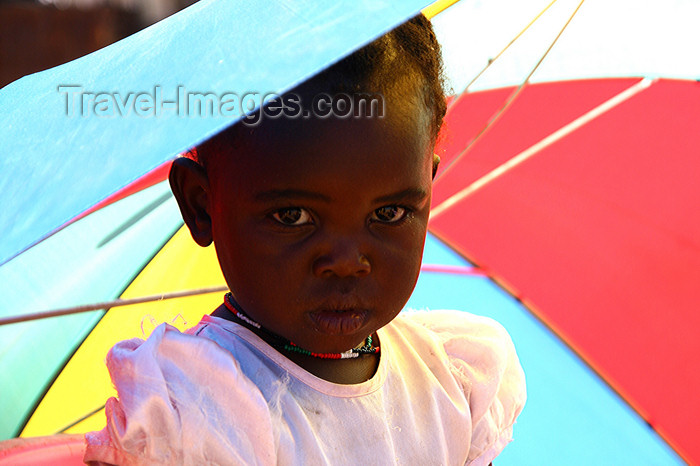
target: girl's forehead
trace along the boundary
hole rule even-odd
[[[430,181],[432,173],[432,145],[429,115],[422,102],[404,100],[398,104],[390,102],[383,117],[347,118],[318,118],[280,119],[265,121],[258,127],[246,132],[245,138],[233,151],[232,157],[226,157],[226,162],[215,167],[211,175],[222,185],[238,184],[239,195],[247,195],[259,191],[312,188],[319,192],[352,193],[353,189],[369,189],[375,192],[376,185],[386,185],[389,191],[421,187]]]
[[[384,170],[407,165],[402,163],[407,157],[414,165],[432,167],[432,114],[426,105],[422,87],[410,81],[380,88],[380,93],[362,93],[363,96],[373,96],[382,99],[375,107],[349,93],[330,94],[327,87],[308,83],[283,96],[274,116],[262,111],[255,125],[240,124],[221,152],[225,157],[216,157],[221,163],[215,163],[211,175],[225,183],[235,178],[248,186],[283,178],[288,181],[290,175],[310,182],[313,176],[338,176],[344,172],[360,175],[363,171]],[[331,99],[343,99],[342,104]],[[248,179],[254,173],[256,179]],[[286,113],[279,107],[288,108]]]
[[[431,109],[427,108],[423,85],[408,80],[384,86],[363,88],[350,92],[335,91],[319,85],[307,84],[282,96],[271,106],[260,111],[255,125],[250,125],[243,143],[248,146],[275,145],[315,145],[340,139],[349,134],[378,133],[396,144],[409,141],[416,135],[431,134]],[[358,143],[362,141],[350,140]]]
[[[246,149],[243,154],[249,164],[281,164],[293,168],[310,168],[309,163],[324,165],[328,163],[349,165],[370,163],[374,160],[385,159],[395,156],[407,157],[411,154],[426,154],[432,151],[432,143],[427,119],[417,107],[411,115],[404,111],[392,115],[388,113],[382,117],[353,118],[341,119],[335,118],[308,120],[280,120],[273,126],[253,133],[245,145]],[[329,157],[333,154],[343,154],[344,157]]]

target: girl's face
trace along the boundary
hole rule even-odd
[[[317,352],[341,352],[355,346],[398,314],[413,291],[419,272],[431,202],[432,141],[430,137],[430,116],[418,92],[393,90],[385,98],[386,109],[383,118],[267,119],[234,149],[235,154],[217,157],[208,170],[210,188],[207,203],[212,225],[212,235],[224,276],[236,299],[249,316],[271,331],[285,337],[301,347]]]

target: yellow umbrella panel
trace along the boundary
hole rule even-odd
[[[105,422],[103,409],[106,399],[115,395],[104,361],[107,351],[119,341],[136,337],[145,339],[157,325],[164,322],[183,330],[196,324],[203,315],[212,311],[221,301],[222,293],[205,294],[112,308],[107,312],[71,358],[48,391],[21,433],[22,437],[48,435],[60,432],[75,433],[101,429]],[[133,281],[120,298],[125,299],[179,291],[209,288],[223,285],[224,281],[216,257],[214,247],[200,248],[192,241],[186,228],[182,227]]]

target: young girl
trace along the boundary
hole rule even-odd
[[[107,401],[107,428],[87,436],[86,461],[120,464],[364,464],[449,465],[490,463],[511,439],[513,424],[525,402],[524,377],[508,334],[494,321],[461,312],[433,311],[398,315],[412,292],[419,273],[430,208],[432,179],[438,162],[432,152],[445,110],[439,49],[429,22],[420,15],[290,92],[274,105],[297,103],[286,109],[298,114],[262,110],[252,125],[238,124],[173,163],[169,180],[185,221],[195,241],[203,247],[213,243],[229,290],[221,306],[185,334],[163,324],[145,341],[134,339],[115,345],[106,361],[120,398]],[[363,93],[383,98],[383,107],[365,107],[366,115],[342,117],[318,113],[320,97],[353,96]]]

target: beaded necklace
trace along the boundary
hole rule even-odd
[[[246,326],[252,327],[262,332],[271,337],[274,346],[289,352],[298,353],[318,358],[327,359],[345,359],[356,358],[363,354],[378,354],[381,348],[373,346],[373,341],[371,335],[366,338],[364,344],[341,353],[316,353],[302,348],[290,341],[265,329],[258,323],[249,317],[235,300],[229,291],[224,297],[224,305],[234,316]]]

